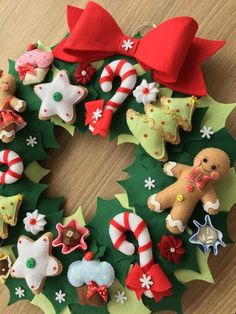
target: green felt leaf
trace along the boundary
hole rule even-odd
[[[76,219],[81,226],[84,226],[85,224],[85,222],[83,214],[82,207],[80,207],[71,215],[66,217],[65,216],[63,220],[63,224],[65,224],[69,223],[72,219]]]
[[[44,51],[50,52],[53,50],[51,48],[43,43],[39,40],[37,42],[37,48],[40,49]]]
[[[187,283],[193,280],[201,280],[205,281],[209,283],[214,283],[214,279],[213,278],[208,264],[208,260],[209,254],[205,254],[199,249],[201,248],[197,248],[197,257],[198,263],[200,270],[200,272],[196,272],[191,270],[181,269],[175,270],[174,274],[179,281],[183,283]]]
[[[34,161],[27,166],[24,171],[25,176],[30,180],[35,183],[39,183],[43,177],[44,177],[51,171],[47,169],[42,167],[38,162]]]
[[[216,192],[220,201],[220,207],[221,211],[224,211],[229,212],[231,208],[236,202],[236,197],[235,193],[236,189],[236,176],[235,169],[231,168],[228,176],[218,182],[216,182],[214,186],[215,186]]]
[[[121,193],[123,194],[116,194],[115,196],[116,198],[120,203],[123,208],[130,210],[134,212],[135,212],[135,208],[134,207],[130,207],[129,204],[128,195],[125,193]]]
[[[219,130],[225,126],[225,123],[228,116],[233,109],[236,108],[236,103],[226,104],[217,102],[209,95],[205,96],[207,97],[201,97],[199,101],[198,102],[198,107],[201,108],[208,107],[208,109],[202,121],[201,126],[201,127],[205,126],[209,127],[211,126],[214,132],[218,131]]]
[[[59,117],[55,116],[51,118],[51,121],[54,125],[59,126],[63,128],[72,136],[74,135],[76,129],[75,128],[73,125],[63,122]]]
[[[93,306],[84,305],[76,304],[72,304],[70,305],[71,313],[74,314],[110,314],[107,309],[107,307],[106,305],[98,308]]]
[[[122,134],[118,135],[117,141],[117,145],[120,145],[126,143],[132,143],[138,145],[139,142],[138,141],[133,135],[127,134]]]
[[[44,313],[51,314],[56,314],[55,311],[55,310],[52,304],[46,296],[42,293],[38,294],[40,295],[35,295],[31,302],[34,305],[38,306]]]
[[[173,285],[172,292],[173,290],[173,292],[172,296],[166,297],[165,297],[159,302],[155,302],[154,299],[153,299],[143,296],[143,302],[153,313],[158,312],[164,310],[172,310],[178,314],[184,313],[182,311],[181,299],[186,289],[186,286],[181,283],[173,276],[170,278]]]
[[[112,285],[109,289],[110,300],[108,303],[107,307],[109,314],[126,314],[130,313],[143,314],[148,314],[151,312],[144,305],[142,301],[143,300],[138,301],[135,292],[130,290],[127,288],[122,286],[120,282],[116,279]],[[117,302],[115,296],[118,291],[123,292],[124,292],[127,299],[124,304],[120,303]]]

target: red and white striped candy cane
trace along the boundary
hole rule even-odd
[[[22,175],[24,169],[22,160],[18,154],[8,149],[4,149],[6,150],[0,151],[0,165],[1,165],[7,164],[8,168],[5,172],[0,171],[0,184],[10,184],[14,183],[20,179]]]
[[[100,83],[101,87],[104,92],[108,92],[112,90],[112,82],[115,76],[119,76],[121,79],[121,84],[114,95],[106,104],[104,110],[109,109],[113,111],[113,114],[119,108],[128,96],[132,91],[136,83],[137,79],[137,74],[132,64],[122,58],[121,60],[116,60],[106,65],[101,74]]]
[[[124,212],[117,215],[110,221],[109,234],[115,248],[124,254],[129,255],[133,255],[135,251],[134,245],[126,240],[126,231],[133,231],[134,235],[138,242],[139,247],[138,249],[140,262],[140,266],[144,271],[148,271],[149,268],[154,264],[152,248],[152,243],[148,229],[144,220],[136,214],[128,212]]]
[[[137,80],[137,74],[135,69],[132,64],[127,61],[123,59],[119,59],[121,60],[116,60],[106,65],[101,73],[100,82],[101,87],[104,92],[108,92],[112,90],[112,85],[113,79],[118,75],[121,79],[121,85],[116,91],[112,98],[104,104],[104,100],[97,100],[89,102],[85,104],[86,110],[86,118],[85,125],[89,124],[89,128],[93,133],[94,135],[99,134],[103,136],[107,135],[113,115],[122,104],[128,96],[130,94],[131,94]]]

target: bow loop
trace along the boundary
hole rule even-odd
[[[142,294],[152,295],[157,302],[161,300],[164,296],[168,296],[172,294],[171,289],[172,285],[159,265],[155,264],[150,267],[148,271],[144,272],[142,268],[137,264],[135,264],[129,273],[126,279],[126,284],[129,289],[135,291],[138,300],[141,298]]]
[[[106,303],[108,299],[108,296],[107,287],[103,285],[104,286],[98,286],[97,283],[92,281],[88,285],[87,294],[87,298],[90,298],[97,293],[99,294],[104,301],[104,303]]]

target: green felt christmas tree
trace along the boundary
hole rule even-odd
[[[178,144],[180,141],[179,129],[180,127],[187,131],[191,131],[191,121],[194,110],[196,106],[196,98],[192,96],[193,97],[181,98],[175,98],[161,97],[161,105],[155,105],[149,104],[144,106],[145,113],[143,114],[131,109],[127,110],[127,121],[129,128],[140,144],[149,155],[158,160],[165,161],[168,159],[167,152],[165,146],[165,142],[169,142],[173,144]]]

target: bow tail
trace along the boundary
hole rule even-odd
[[[92,101],[85,103],[86,112],[86,116],[85,125],[89,125],[89,128],[93,135],[101,135],[102,137],[106,137],[110,128],[111,123],[113,114],[113,111],[110,109],[104,109],[105,101],[102,99],[98,100]],[[97,110],[101,110],[102,114],[102,116],[96,120],[95,118],[94,120],[94,114]]]

